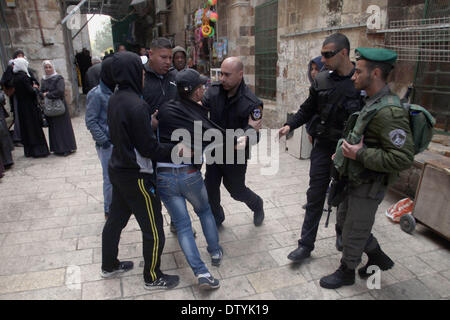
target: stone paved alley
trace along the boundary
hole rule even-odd
[[[292,265],[286,255],[296,247],[304,212],[301,206],[305,203],[308,180],[309,161],[296,159],[284,152],[280,153],[280,170],[276,176],[261,176],[257,165],[251,165],[247,176],[249,186],[264,198],[266,218],[262,227],[254,227],[251,213],[245,205],[235,202],[224,190],[222,199],[227,216],[219,237],[225,253],[223,263],[219,268],[211,267],[211,272],[221,280],[221,288],[211,292],[199,292],[194,275],[187,264],[176,239],[169,231],[167,213],[164,209],[166,242],[162,259],[162,270],[180,275],[180,284],[175,290],[150,292],[144,289],[142,275],[143,265],[141,235],[136,221],[133,217],[122,234],[119,259],[132,259],[136,267],[131,271],[111,280],[102,280],[100,276],[101,250],[101,232],[104,224],[101,169],[91,137],[84,124],[84,115],[72,119],[78,143],[78,152],[66,158],[52,155],[45,159],[24,159],[22,147],[14,150],[15,164],[0,182],[0,299],[265,299],[448,299],[450,295],[450,258],[449,243],[422,225],[418,225],[414,235],[405,234],[397,224],[392,223],[384,216],[384,210],[401,198],[390,192],[380,206],[374,229],[374,233],[385,251],[396,263],[392,270],[382,273],[381,289],[368,289],[366,283],[357,277],[356,285],[335,290],[322,290],[318,282],[321,277],[335,271],[341,258],[335,248],[334,220],[326,230],[322,219],[315,250],[311,258],[301,265]],[[205,239],[200,231],[197,240],[202,256],[209,265]],[[198,219],[193,218],[196,231],[201,230]]]

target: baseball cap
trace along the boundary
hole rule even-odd
[[[189,94],[193,92],[196,88],[207,83],[208,79],[207,77],[200,74],[200,73],[193,69],[188,68],[178,72],[175,79],[176,81],[177,87],[182,90],[187,94]]]

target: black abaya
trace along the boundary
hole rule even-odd
[[[20,71],[14,74],[14,79],[15,95],[17,99],[17,103],[21,132],[22,143],[24,146],[24,153],[26,157],[44,157],[50,155],[44,133],[41,127],[40,111],[37,104],[37,95],[32,85],[32,80],[24,71]]]
[[[65,112],[63,115],[55,117],[46,117],[49,125],[49,136],[50,150],[56,154],[69,154],[77,149],[75,137],[70,117],[70,114],[64,97],[65,87],[64,78],[58,74],[47,79],[43,79],[41,83],[41,93],[48,92],[46,97],[50,99],[61,99],[65,105]]]

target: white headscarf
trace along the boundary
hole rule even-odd
[[[28,65],[29,65],[28,61],[24,58],[18,58],[14,59],[13,73],[17,73],[21,71],[25,72],[30,78],[30,75],[28,71]]]
[[[50,60],[47,60],[43,61],[43,66],[45,70],[45,65],[51,65],[53,69],[54,73],[50,75],[46,75],[44,69],[44,74],[43,79],[45,80],[57,75],[56,71],[54,66]]]

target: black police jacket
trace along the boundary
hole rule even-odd
[[[220,83],[213,83],[206,93],[202,101],[203,106],[207,107],[210,111],[210,119],[223,128],[228,129],[243,129],[244,131],[253,128],[248,125],[249,116],[253,113],[260,117],[262,117],[263,104],[246,85],[243,79],[235,96],[228,98],[227,93]]]
[[[361,92],[355,88],[351,78],[354,73],[354,69],[348,76],[340,76],[335,72],[326,70],[319,73],[316,77],[310,89],[310,93],[308,98],[301,106],[297,113],[285,124],[290,126],[291,131],[310,121],[312,119],[309,132],[314,138],[331,142],[336,142],[341,138],[347,120],[352,113],[360,111],[363,105],[362,101]]]
[[[159,75],[146,64],[144,67],[145,71],[145,77],[143,95],[144,99],[150,107],[151,114],[157,110],[164,104],[169,101],[178,97],[177,89],[175,80],[176,72],[170,71],[164,75]]]
[[[205,94],[201,104],[210,110],[210,119],[222,128],[227,129],[243,129],[245,131],[249,130],[250,134],[247,136],[251,136],[253,132],[257,139],[251,139],[246,149],[246,159],[248,159],[250,154],[249,149],[250,145],[259,142],[259,136],[248,123],[250,114],[252,114],[256,120],[262,118],[263,102],[257,98],[253,92],[248,88],[243,79],[235,96],[228,98],[227,92],[220,83],[213,83],[212,85]]]

